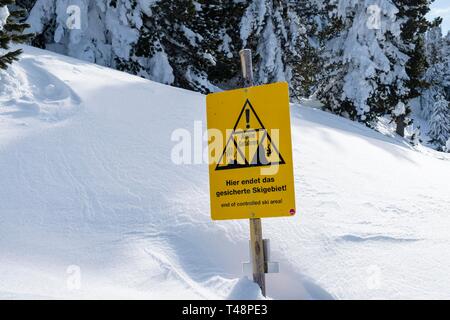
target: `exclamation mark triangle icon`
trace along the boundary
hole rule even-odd
[[[245,110],[246,116],[246,120],[247,124],[246,125],[246,129],[250,129],[250,122],[249,124],[250,118],[250,109],[248,108],[246,109]]]
[[[286,164],[279,151],[278,147],[274,144],[270,135],[264,126],[261,120],[257,114],[250,101],[247,99],[238,117],[231,134],[227,139],[228,140],[216,167],[216,170],[224,170],[255,167],[277,165]]]

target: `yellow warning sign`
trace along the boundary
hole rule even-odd
[[[211,94],[207,96],[207,113],[210,189],[212,219],[217,220],[293,216],[295,212],[295,193],[294,186],[288,88],[287,83],[276,83],[272,84]]]

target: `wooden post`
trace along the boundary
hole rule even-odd
[[[244,87],[249,87],[253,86],[253,74],[252,63],[251,50],[249,49],[243,49],[238,53],[240,54],[241,64],[242,74],[244,81]]]
[[[261,289],[263,296],[266,296],[265,271],[265,263],[263,246],[262,231],[262,224],[260,218],[252,218],[249,220],[250,226],[250,230],[251,254],[253,273],[253,281],[258,284]]]
[[[262,224],[260,218],[251,218],[249,222],[250,226],[250,239],[251,257],[253,273],[253,281],[258,284],[261,289],[263,296],[266,296],[265,273],[265,262],[262,233]],[[242,74],[244,79],[244,86],[249,87],[253,86],[253,75],[251,51],[250,49],[244,49],[239,52],[241,61]]]

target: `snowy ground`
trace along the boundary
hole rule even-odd
[[[200,298],[260,298],[255,286],[243,277],[241,262],[248,260],[248,223],[244,221],[212,222],[209,217],[208,173],[206,165],[174,165],[170,159],[173,129],[185,128],[193,132],[194,122],[205,120],[205,99],[202,95],[154,83],[122,73],[43,51],[26,47],[26,54],[0,81],[0,298]],[[263,220],[264,236],[271,239],[273,260],[281,262],[281,274],[268,275],[268,293],[271,298],[307,299],[398,298],[450,298],[450,158],[424,147],[414,150],[403,142],[374,132],[357,124],[309,107],[292,105],[292,116],[296,190],[299,215],[294,218]],[[72,286],[79,269],[81,276],[81,289]]]

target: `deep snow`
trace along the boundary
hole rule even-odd
[[[248,260],[248,221],[212,222],[209,217],[208,165],[176,165],[171,162],[172,132],[179,127],[194,131],[194,121],[205,121],[205,96],[159,84],[101,67],[26,46],[20,62],[0,77],[0,298],[209,298],[261,298],[255,285],[243,277],[241,263]],[[450,298],[450,195],[450,158],[421,146],[416,151],[400,140],[376,133],[360,125],[307,106],[292,105],[291,112],[298,216],[292,218],[263,220],[264,237],[271,239],[272,257],[281,264],[281,273],[268,275],[268,293],[271,298],[313,299],[390,298]],[[79,269],[81,273],[80,290],[70,285]]]

